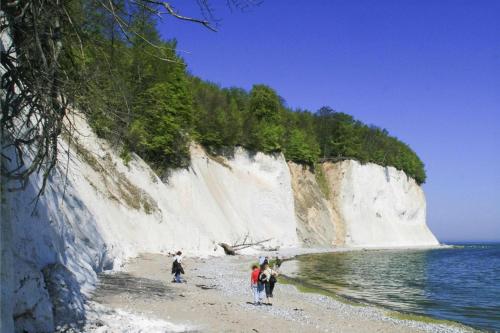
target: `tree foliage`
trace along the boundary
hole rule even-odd
[[[270,87],[263,85],[254,85],[251,90],[249,96],[248,108],[246,114],[246,120],[245,124],[248,131],[248,138],[246,144],[250,149],[261,151],[268,153],[277,152],[282,149],[283,141],[283,137],[285,130],[282,121],[283,106],[277,93]]]
[[[41,139],[36,147],[37,164],[28,168],[29,173],[57,156],[57,138],[63,129],[63,120],[68,104],[84,112],[95,132],[126,152],[135,151],[157,170],[164,171],[168,168],[186,166],[189,160],[189,143],[196,140],[212,153],[219,153],[238,146],[267,153],[283,152],[288,160],[311,165],[324,160],[356,159],[363,163],[371,162],[400,169],[420,183],[424,183],[426,177],[423,163],[411,148],[381,128],[366,125],[349,115],[325,106],[315,112],[290,109],[274,89],[262,84],[256,84],[248,91],[236,87],[224,88],[190,75],[183,60],[177,53],[175,40],[162,40],[156,26],[158,9],[154,2],[117,0],[105,5],[102,1],[63,2],[65,11],[55,11],[59,24],[65,27],[63,34],[51,37],[57,30],[52,20],[45,21],[40,35],[25,35],[39,13],[29,11],[29,19],[21,26],[11,25],[14,31],[16,49],[21,51],[16,60],[12,53],[2,55],[2,67],[8,69],[1,87],[7,91],[2,98],[2,139],[7,131],[20,145]],[[20,131],[12,127],[16,118],[25,107],[43,119],[34,130]],[[22,94],[14,94],[21,84],[17,77],[21,76],[33,85],[27,87]],[[41,59],[37,38],[41,38],[42,56],[50,55],[49,61]],[[163,8],[172,16],[181,16],[169,6]],[[14,132],[23,133],[24,137],[12,136]],[[9,15],[16,15],[14,11],[8,9]],[[37,70],[28,67],[34,63]]]
[[[138,97],[133,108],[133,120],[130,126],[128,138],[129,146],[153,165],[156,169],[161,170],[173,166],[186,166],[189,159],[189,152],[187,148],[189,141],[189,134],[188,130],[191,126],[191,97],[184,83],[180,80],[171,82],[159,83],[148,89]]]
[[[91,0],[69,1],[13,0],[0,2],[0,54],[0,68],[1,80],[0,101],[1,179],[19,180],[24,188],[33,172],[43,172],[43,182],[39,194],[43,192],[47,179],[57,163],[60,149],[58,142],[61,133],[70,138],[73,132],[71,120],[67,115],[70,110],[76,107],[88,113],[97,132],[108,137],[123,135],[131,119],[128,104],[130,93],[129,86],[122,87],[124,77],[129,73],[140,78],[136,83],[149,82],[147,74],[153,74],[160,61],[177,61],[164,55],[169,52],[160,42],[154,23],[159,17],[168,16],[184,21],[195,22],[215,31],[210,1],[197,1],[204,18],[199,19],[182,15],[167,1],[131,0]],[[233,7],[246,7],[254,4],[252,0],[231,0],[227,3]],[[121,72],[125,61],[133,61],[136,72]],[[140,62],[145,54],[155,57],[156,61]],[[120,57],[132,51],[139,57]],[[129,49],[131,45],[137,46],[134,50]]]
[[[196,111],[198,115],[196,128],[197,140],[211,151],[217,151],[224,147],[228,148],[240,145],[252,150],[270,153],[282,151],[288,160],[311,165],[320,161],[331,160],[355,159],[363,163],[371,162],[384,166],[393,166],[401,170],[421,184],[426,180],[424,164],[410,147],[388,133],[385,129],[366,125],[347,114],[338,112],[327,106],[321,108],[315,112],[304,110],[293,110],[285,106],[283,101],[273,89],[264,85],[255,85],[249,92],[236,88],[221,88],[212,83],[205,82],[197,78],[191,78],[192,90],[195,97]],[[227,121],[227,114],[231,114],[231,120]]]

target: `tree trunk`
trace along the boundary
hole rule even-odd
[[[222,247],[223,248],[226,255],[236,255],[236,253],[234,249],[229,245],[225,243],[219,243],[218,245]]]

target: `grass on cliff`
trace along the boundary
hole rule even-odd
[[[110,154],[108,153],[103,157],[98,159],[95,154],[86,148],[76,139],[67,137],[66,139],[71,145],[78,156],[98,174],[107,192],[107,197],[112,200],[119,202],[123,201],[128,207],[138,210],[142,207],[145,213],[149,215],[153,213],[159,209],[155,200],[148,194],[129,181],[124,174],[117,170]],[[100,188],[88,178],[86,178],[90,185],[98,192]]]
[[[330,196],[330,189],[328,183],[328,181],[322,167],[321,163],[316,163],[318,164],[315,164],[314,172],[316,180],[317,183],[321,191],[327,200]]]

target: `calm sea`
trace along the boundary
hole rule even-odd
[[[483,330],[500,332],[500,244],[462,244],[448,249],[416,250],[375,250],[298,256],[299,265],[298,278],[315,287],[327,290],[354,299],[379,305],[390,309],[459,322]]]

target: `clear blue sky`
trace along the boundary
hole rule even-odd
[[[245,12],[231,11],[224,6],[226,1],[212,0],[216,15],[220,20],[216,34],[200,26],[167,19],[160,25],[164,37],[178,39],[179,48],[193,74],[222,85],[249,88],[256,83],[265,83],[275,88],[291,107],[299,107],[315,110],[324,104],[350,114],[366,123],[378,125],[409,144],[425,162],[429,181],[424,186],[428,201],[428,223],[440,240],[500,240],[500,0],[318,0],[304,1],[266,0],[259,6]],[[186,14],[200,15],[194,1],[178,0],[173,3]]]

